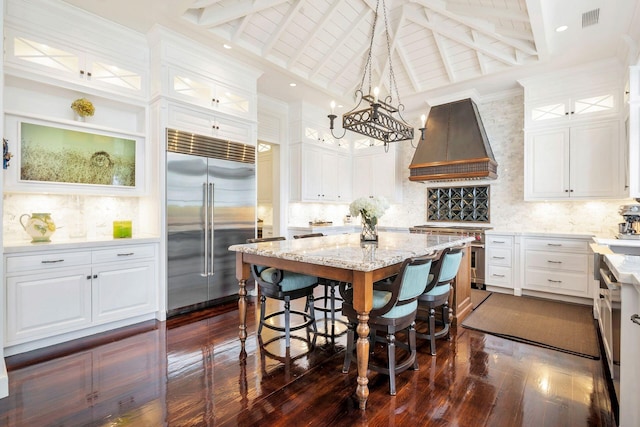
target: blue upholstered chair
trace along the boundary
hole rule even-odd
[[[418,314],[417,319],[428,321],[428,329],[427,333],[417,333],[417,338],[428,339],[430,342],[430,350],[432,355],[436,355],[436,345],[435,340],[442,337],[449,336],[450,327],[449,314],[449,297],[452,287],[452,283],[458,272],[464,252],[463,251],[464,247],[458,247],[454,248],[449,248],[442,251],[438,260],[433,263],[431,274],[429,276],[429,282],[424,293],[418,297]],[[436,323],[435,312],[437,307],[442,307],[442,328],[436,332]]]
[[[387,366],[379,366],[369,363],[369,369],[389,375],[390,381],[390,395],[396,395],[395,374],[403,371],[411,367],[418,369],[416,354],[415,320],[418,306],[417,297],[423,293],[426,288],[433,258],[428,257],[406,259],[403,263],[399,273],[392,282],[379,282],[374,286],[373,297],[373,308],[369,314],[370,340],[373,344],[377,341],[385,341],[387,348]],[[347,373],[354,354],[355,329],[358,323],[357,314],[352,305],[351,289],[347,289],[342,307],[343,314],[347,316],[350,324],[347,336],[347,345],[343,368],[343,373]],[[396,345],[408,353],[401,364],[396,363]],[[395,334],[399,331],[408,329],[407,342],[396,342]],[[385,340],[378,336],[378,331],[384,332]]]
[[[308,327],[312,327],[315,333],[317,330],[315,321],[313,292],[318,283],[318,278],[302,274],[282,270],[271,267],[251,265],[251,272],[259,288],[260,298],[260,317],[258,335],[260,335],[263,327],[285,333],[286,348],[290,348],[291,332]],[[266,315],[266,298],[284,301],[284,309]],[[291,310],[290,304],[291,300],[306,297],[305,311]],[[258,243],[272,241],[285,240],[284,236],[258,239],[248,239],[246,243]],[[284,326],[270,324],[267,320],[284,314]],[[291,326],[291,314],[302,317],[302,322]]]

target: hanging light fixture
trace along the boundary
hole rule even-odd
[[[380,101],[378,87],[372,88],[372,52],[380,0],[377,0],[367,59],[359,88],[354,92],[357,103],[353,109],[342,116],[342,125],[345,132],[340,136],[334,135],[334,120],[338,117],[334,114],[335,102],[331,101],[331,112],[328,116],[330,123],[331,134],[337,139],[343,138],[348,130],[355,132],[368,137],[382,141],[387,151],[389,143],[408,140],[412,140],[414,135],[414,129],[406,123],[401,114],[404,107],[400,100],[393,70],[385,0],[382,0],[382,9],[384,17],[385,30],[389,67],[389,95]],[[364,95],[363,87],[368,76],[368,86],[367,95]],[[398,101],[397,106],[393,106],[393,95],[394,91]]]

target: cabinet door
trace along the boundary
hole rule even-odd
[[[322,196],[322,200],[329,201],[339,201],[339,183],[338,168],[339,168],[337,155],[331,152],[323,152],[320,158],[321,164]]]
[[[353,160],[353,198],[356,199],[362,197],[367,197],[371,196],[373,191],[372,187],[373,169],[373,165],[370,156],[356,156]]]
[[[306,146],[302,148],[302,167],[301,171],[302,187],[301,191],[303,200],[322,200],[323,194],[323,185],[322,181],[323,177],[322,155],[323,156],[322,150]]]
[[[93,307],[94,323],[102,323],[150,313],[157,309],[157,298],[154,284],[156,283],[154,262],[115,263],[93,268]]]
[[[71,270],[53,271],[38,274],[10,277],[6,278],[7,290],[7,332],[6,343],[10,345],[26,342],[34,339],[47,337],[61,333],[77,330],[90,325],[92,320],[91,311],[91,273],[89,268],[80,268]]]
[[[396,155],[396,145],[392,144],[387,153],[381,146],[362,148],[358,149],[354,158],[353,176],[353,182],[354,198],[363,197],[384,196],[389,202],[398,202],[402,200],[401,185],[397,180]]]
[[[623,188],[620,159],[619,140],[619,121],[612,121],[575,127],[571,128],[570,161],[570,185],[571,197],[607,197],[622,196]]]
[[[173,68],[169,70],[169,76],[168,89],[170,96],[193,104],[220,112],[244,118],[253,118],[254,114],[253,109],[254,102],[250,93],[234,86],[210,79],[200,75]]]
[[[252,125],[248,123],[214,115],[206,111],[170,104],[168,107],[168,121],[169,127],[185,131],[251,145],[255,145],[256,142],[253,136],[253,130]]]
[[[352,199],[352,169],[351,158],[347,155],[337,155],[337,171],[333,170],[336,172],[337,180],[337,201],[350,203]]]
[[[570,175],[569,166],[569,128],[564,128],[550,131],[531,132],[527,137],[525,152],[525,200],[534,200],[569,197],[569,179]]]
[[[146,95],[147,89],[145,85],[147,80],[145,71],[133,64],[127,64],[112,58],[87,53],[86,57],[85,68],[86,68],[84,77],[88,83],[94,86],[98,86],[108,91],[141,96]]]

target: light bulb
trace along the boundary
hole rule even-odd
[[[378,102],[379,89],[378,87],[374,87],[373,94],[374,92],[374,102]]]
[[[423,128],[426,128],[426,117],[425,115],[421,115],[421,121]]]
[[[330,104],[331,112],[331,114],[334,114],[335,107],[336,105],[335,101],[332,100]]]

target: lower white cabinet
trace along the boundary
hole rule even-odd
[[[501,287],[512,289],[514,288],[515,254],[514,245],[514,236],[509,235],[489,234],[485,238],[485,262],[486,270],[485,285]]]
[[[145,244],[115,246],[108,249],[96,248],[81,250],[50,250],[25,254],[5,254],[6,290],[6,324],[5,347],[24,343],[111,322],[156,312],[158,306],[157,285],[157,244]]]
[[[619,423],[620,427],[637,426],[640,419],[640,405],[638,405],[638,398],[640,391],[640,350],[640,284],[621,284],[621,308],[620,363],[620,396]]]
[[[525,237],[523,241],[523,270],[524,280],[522,284],[522,289],[580,297],[592,298],[589,274],[588,240],[579,238]]]

